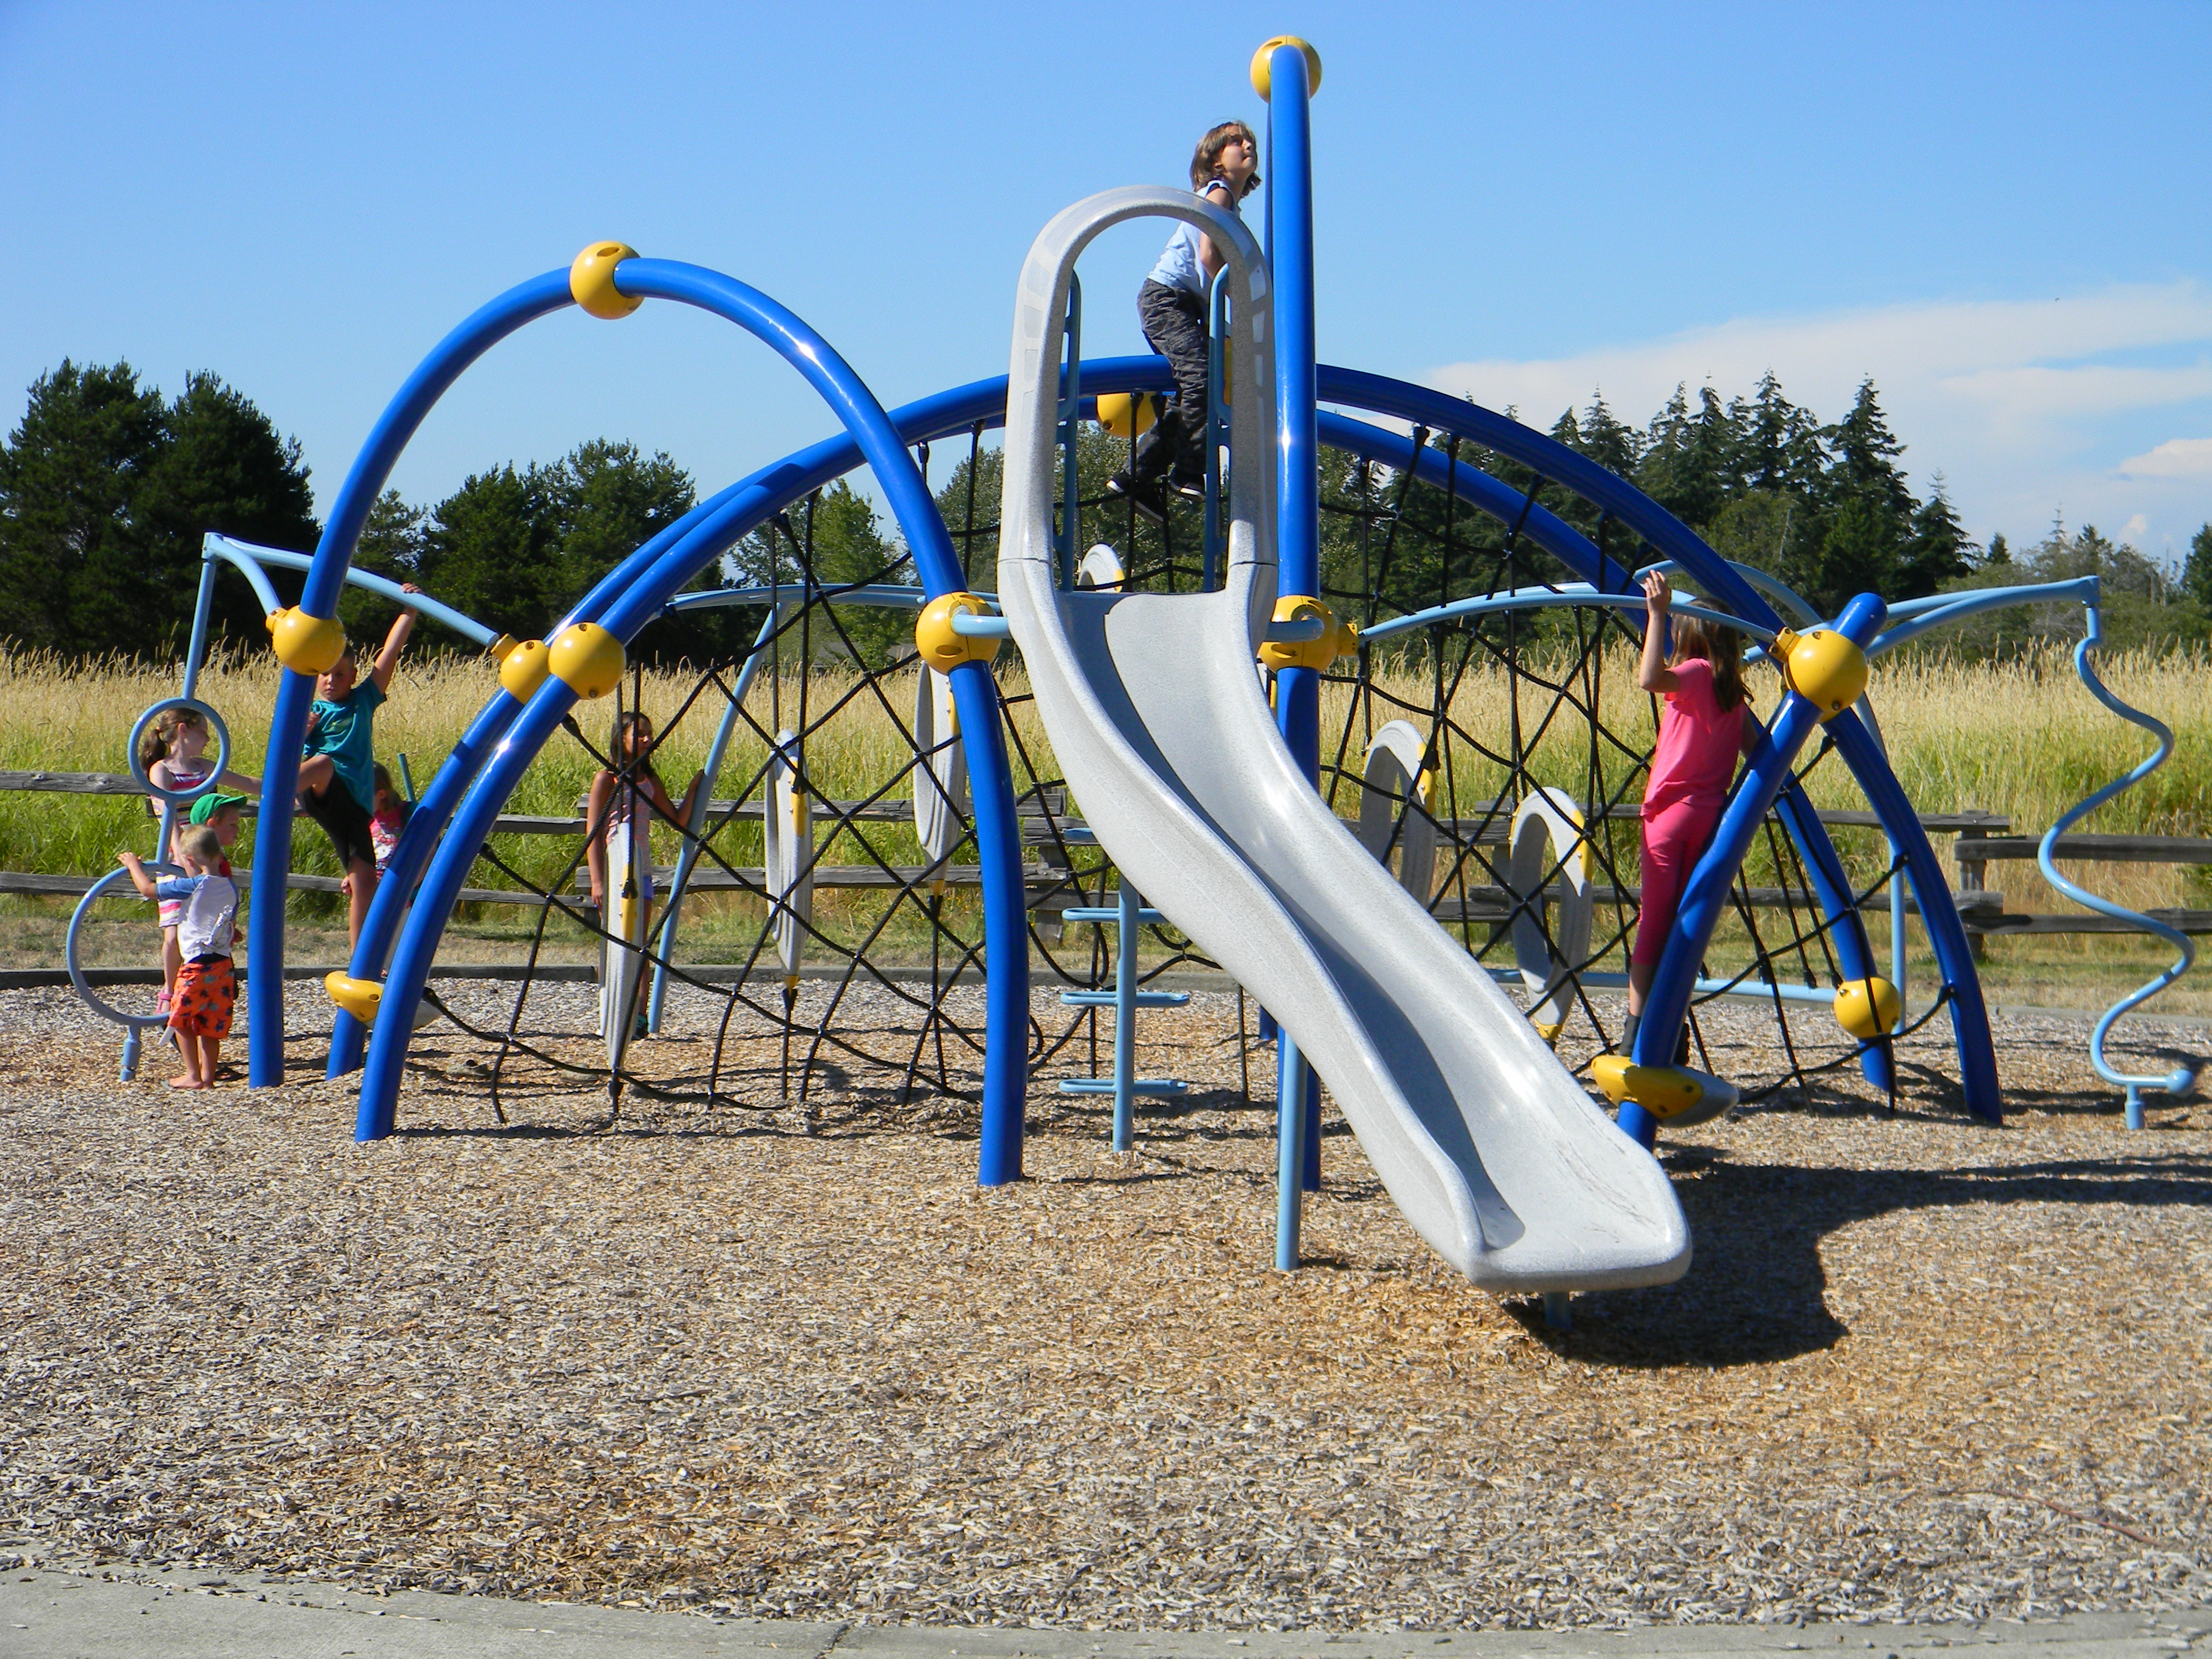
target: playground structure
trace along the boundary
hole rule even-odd
[[[1115,1009],[1115,1144],[1132,1143],[1135,1100],[1172,1082],[1133,1077],[1131,1035],[1143,1006],[1133,935],[1154,916],[1255,997],[1278,1026],[1279,1266],[1297,1267],[1300,1193],[1317,1183],[1321,1076],[1392,1194],[1430,1245],[1475,1284],[1547,1294],[1666,1281],[1687,1266],[1687,1229],[1650,1147],[1660,1129],[1727,1109],[1742,1085],[1674,1063],[1677,1040],[1701,998],[1747,995],[1842,1023],[1869,1082],[1895,1091],[1890,1042],[1908,1018],[1902,949],[1908,895],[1928,933],[1939,982],[1915,1023],[1948,1013],[1967,1109],[1999,1120],[1996,1062],[1972,955],[1938,860],[1883,753],[1864,687],[1867,661],[1930,629],[2002,605],[2078,601],[2090,619],[2075,665],[2104,706],[2158,737],[2158,752],[2053,825],[2040,864],[2061,891],[2174,943],[2177,963],[2098,1021],[2091,1055],[2140,1124],[2146,1091],[2185,1091],[2191,1077],[2123,1074],[2103,1054],[2111,1025],[2191,965],[2186,937],[2081,891],[2051,865],[2054,838],[2165,760],[2172,735],[2097,681],[2095,580],[1884,605],[1863,595],[1827,624],[1769,576],[1729,562],[1629,483],[1519,422],[1429,389],[1314,361],[1310,101],[1320,64],[1302,42],[1269,42],[1252,76],[1269,106],[1267,246],[1187,191],[1133,187],[1076,203],[1044,228],[1019,275],[1010,371],[890,412],[804,320],[742,282],[606,242],[493,300],[437,345],[385,410],[336,499],[295,606],[279,607],[253,553],[211,552],[182,696],[192,699],[217,556],[258,582],[284,674],[270,729],[253,878],[278,894],[289,871],[296,769],[314,676],[343,647],[337,602],[362,523],[413,431],[459,374],[513,331],[573,305],[611,322],[651,300],[698,307],[760,338],[809,381],[844,429],[731,484],[619,563],[539,642],[423,605],[499,658],[496,690],[422,793],[343,977],[328,1074],[360,1073],[359,1136],[390,1133],[418,1009],[446,923],[520,776],[586,701],[622,695],[629,646],[667,609],[732,605],[763,613],[750,649],[709,673],[678,718],[721,704],[695,819],[665,826],[680,847],[653,935],[546,885],[538,894],[605,942],[607,1073],[618,1097],[629,1036],[627,984],[644,975],[649,1029],[690,975],[676,953],[685,899],[717,878],[765,899],[761,943],[722,995],[729,1020],[791,1033],[804,957],[834,953],[843,977],[894,986],[871,953],[890,921],[838,933],[816,915],[832,843],[860,849],[892,915],[928,933],[927,991],[906,980],[908,1087],[948,1041],[981,1058],[979,1179],[1018,1179],[1030,1069],[1077,1028],[1045,1031],[1031,1003],[1032,951],[1042,951],[1082,1021]],[[1781,675],[1781,701],[1686,892],[1632,1054],[1601,1058],[1592,1079],[1620,1106],[1616,1127],[1553,1049],[1560,1026],[1622,980],[1602,968],[1633,927],[1632,821],[1646,740],[1610,729],[1601,713],[1606,663],[1638,639],[1641,569],[1671,568]],[[1076,438],[1087,420],[1133,439],[1170,378],[1158,358],[1082,359],[1077,258],[1101,229],[1139,216],[1196,223],[1225,254],[1212,307],[1218,368],[1198,569],[1176,562],[1085,556]],[[908,752],[855,798],[820,787],[809,747],[836,708],[760,721],[750,708],[793,652],[805,687],[815,634],[856,609],[912,613],[920,664],[857,665],[848,695],[898,709]],[[1381,615],[1376,582],[1325,592],[1321,554],[1324,448],[1445,502],[1434,605]],[[859,583],[822,583],[787,516],[860,465],[872,469],[912,562]],[[249,1081],[283,1080],[283,905],[252,908]],[[1879,878],[1856,887],[1804,786],[1817,764],[1847,768],[1888,847]],[[793,586],[688,591],[739,539],[760,532],[793,541]],[[1064,779],[1034,764],[994,661],[1012,638]],[[969,443],[969,513],[956,538],[916,457],[960,437]],[[1115,961],[1066,969],[1040,907],[1058,898],[1062,921],[1115,927]],[[1003,501],[988,533],[972,506],[983,431],[1004,425]],[[1733,913],[1750,933],[1750,967],[1707,974],[1715,933]],[[1506,742],[1477,730],[1462,696],[1492,681],[1503,689]],[[735,749],[752,741],[764,756],[720,814],[708,803]],[[1419,703],[1382,670],[1418,641],[1435,689]],[[1403,511],[1364,503],[1360,534],[1430,536]],[[1862,913],[1888,907],[1893,959],[1881,973]],[[1759,848],[1784,897],[1766,902],[1744,874]],[[964,921],[945,900],[957,880],[981,888],[980,913]],[[1345,686],[1345,723],[1323,732],[1322,683]],[[981,971],[980,1027],[948,994]],[[994,539],[996,591],[978,591],[977,541]],[[835,991],[808,1039],[836,1044]],[[1468,455],[1518,467],[1534,481],[1516,488]],[[758,877],[735,840],[759,823]],[[1595,510],[1595,535],[1571,523],[1566,501]],[[657,883],[647,847],[626,884]]]

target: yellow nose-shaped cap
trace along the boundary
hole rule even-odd
[[[376,981],[356,979],[341,971],[334,971],[325,977],[325,991],[334,1005],[365,1025],[373,1024],[380,1009],[382,987]]]
[[[617,241],[601,241],[587,246],[572,262],[569,283],[572,296],[580,307],[593,317],[611,320],[631,315],[642,303],[642,296],[624,295],[615,285],[615,269],[621,261],[638,257],[635,249]]]
[[[1272,84],[1271,60],[1273,53],[1279,46],[1294,46],[1302,51],[1307,61],[1309,95],[1317,92],[1322,78],[1322,64],[1318,52],[1311,44],[1298,37],[1285,35],[1271,38],[1258,49],[1252,61],[1250,74],[1255,90],[1264,101],[1270,98]]]

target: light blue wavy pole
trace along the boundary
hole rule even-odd
[[[1267,252],[1273,280],[1276,407],[1279,586],[1282,593],[1319,596],[1317,426],[1312,178],[1308,60],[1302,45],[1276,46],[1269,59]],[[1279,726],[1293,758],[1318,787],[1320,669],[1293,665],[1275,671],[1275,700]],[[1295,1046],[1278,1031],[1278,1078],[1283,1088],[1297,1088],[1303,1129],[1292,1124],[1288,1096],[1279,1108],[1279,1135],[1284,1146],[1302,1146],[1302,1185],[1306,1191],[1320,1189],[1319,1080],[1310,1066],[1300,1066]]]
[[[1026,913],[1008,763],[988,664],[970,661],[949,676],[974,770],[974,819],[986,908],[987,1042],[981,1179],[986,1185],[1018,1178],[1029,1005]],[[690,303],[739,325],[769,344],[806,379],[853,435],[885,495],[927,588],[933,594],[959,591],[964,585],[949,535],[898,432],[862,381],[817,332],[769,296],[718,273],[671,261],[631,258],[615,268],[614,284],[624,295]],[[485,832],[522,771],[575,699],[559,679],[548,679],[516,720],[507,743],[478,776],[424,879],[416,915],[399,940],[363,1080],[363,1113],[374,1099],[388,1123],[412,1021],[437,939]],[[625,642],[726,544],[703,526],[609,608],[601,623]],[[726,531],[743,515],[731,510],[718,530]]]
[[[1631,1056],[1638,1066],[1663,1066],[1674,1065],[1678,1037],[1687,1013],[1699,967],[1753,839],[1790,775],[1794,758],[1806,740],[1820,729],[1821,710],[1808,698],[1791,690],[1766,732],[1757,744],[1708,845],[1689,877],[1671,925]],[[1848,603],[1838,620],[1835,630],[1863,649],[1874,639],[1886,611],[1880,598],[1863,593]],[[1621,1129],[1648,1148],[1655,1143],[1660,1120],[1634,1101],[1623,1101],[1617,1120]]]
[[[2173,735],[2163,722],[2124,703],[2104,684],[2092,665],[2091,656],[2101,641],[2100,605],[2087,603],[2087,629],[2073,655],[2077,672],[2090,692],[2111,712],[2151,733],[2158,744],[2154,754],[2123,776],[2101,787],[2063,815],[2045,835],[2038,848],[2038,866],[2049,884],[2080,904],[2166,940],[2180,952],[2176,961],[2152,981],[2122,999],[2106,1012],[2093,1029],[2090,1050],[2093,1066],[2106,1080],[2125,1088],[2125,1121],[2130,1130],[2145,1127],[2144,1091],[2151,1089],[2179,1097],[2194,1088],[2196,1069],[2184,1066],[2163,1075],[2122,1073],[2107,1062],[2103,1048],[2116,1020],[2172,985],[2194,964],[2194,943],[2179,929],[2089,892],[2059,872],[2052,856],[2058,838],[2088,814],[2158,769],[2173,752]]]
[[[573,303],[566,270],[532,278],[502,295],[464,321],[421,364],[382,413],[337,495],[304,584],[300,609],[313,617],[332,617],[360,532],[398,457],[437,399],[466,367],[501,339],[534,319]],[[270,732],[256,836],[254,890],[263,896],[249,917],[248,1036],[250,1085],[258,1088],[282,1084],[283,1070],[284,921],[299,766],[314,688],[313,676],[282,672]]]
[[[1491,410],[1425,388],[1358,371],[1324,365],[1319,370],[1319,396],[1329,402],[1389,414],[1438,430],[1455,432],[1563,484],[1647,541],[1659,556],[1677,562],[1704,590],[1744,619],[1773,629],[1782,621],[1764,596],[1677,519],[1633,486],[1566,447]],[[1951,997],[1952,1024],[1968,1109],[1988,1121],[2002,1121],[2002,1102],[1986,1011],[1969,944],[1936,854],[1887,761],[1856,716],[1848,710],[1828,723],[1838,749],[1889,836],[1904,854],[1937,964]]]

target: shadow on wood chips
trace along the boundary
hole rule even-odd
[[[2212,1160],[2192,1155],[2120,1157],[1953,1171],[1837,1169],[1732,1164],[1723,1155],[1695,1148],[1667,1159],[1676,1185],[1696,1247],[1691,1272],[1672,1286],[1577,1297],[1570,1334],[1547,1332],[1540,1302],[1510,1304],[1524,1328],[1574,1358],[1591,1364],[1642,1369],[1690,1364],[1717,1368],[1772,1363],[1832,1346],[1849,1333],[1828,1306],[1820,1249],[1823,1238],[1856,1222],[1896,1211],[1996,1204],[2125,1205],[2143,1208],[2212,1206]]]

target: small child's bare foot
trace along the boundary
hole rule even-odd
[[[179,1090],[197,1090],[204,1088],[208,1085],[197,1078],[190,1075],[185,1075],[169,1079],[167,1085],[169,1088]]]

